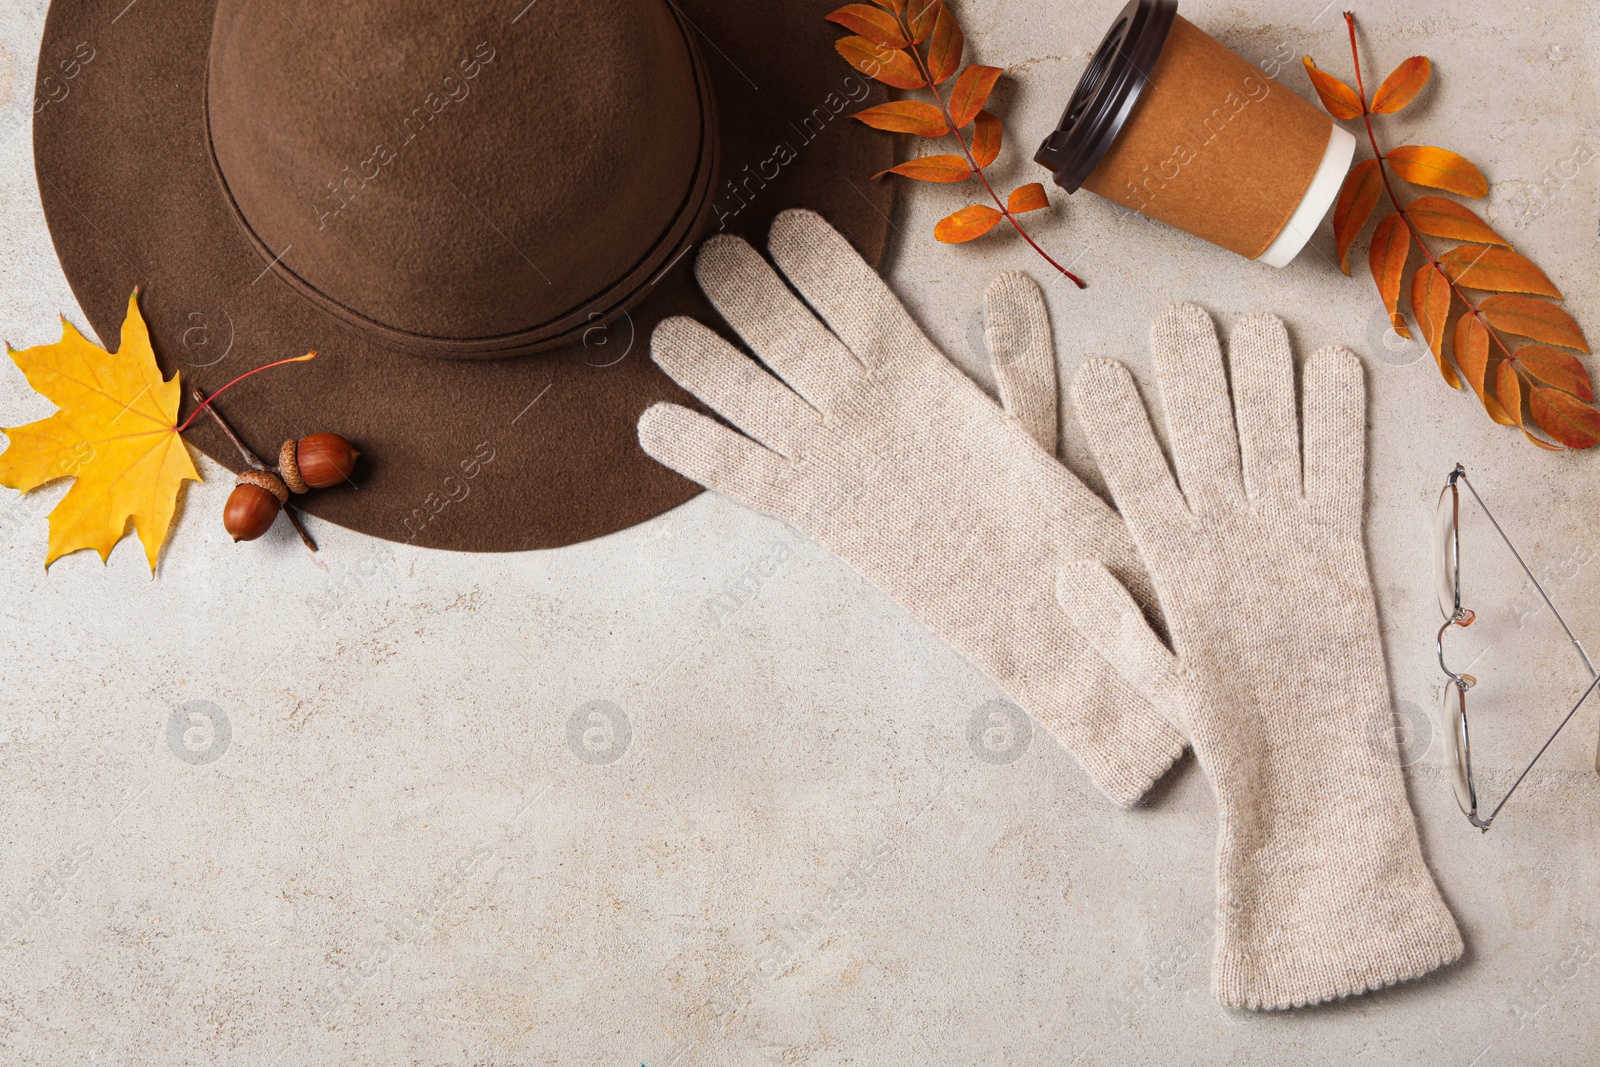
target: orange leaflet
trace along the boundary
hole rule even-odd
[[[1367,159],[1356,165],[1349,173],[1340,191],[1333,215],[1333,225],[1341,269],[1346,275],[1350,274],[1348,259],[1350,245],[1369,219],[1382,193],[1382,175],[1379,163],[1376,159]]]
[[[905,100],[875,105],[851,116],[876,129],[892,132],[908,133],[924,137],[937,137],[949,132],[950,128],[942,112],[936,107],[925,102]]]
[[[1014,214],[1024,213],[1049,207],[1049,200],[1042,184],[1035,182],[1018,188],[1011,193],[1008,199],[1007,210]]]
[[[861,4],[850,4],[825,16],[826,20],[840,25],[877,44],[892,48],[904,48],[910,44],[909,39],[904,35],[896,17],[889,12]]]
[[[1403,337],[1411,337],[1403,317],[1397,310],[1403,274],[1411,245],[1411,236],[1399,214],[1391,213],[1379,222],[1374,231],[1369,251],[1369,266],[1395,332]]]
[[[1406,212],[1414,227],[1422,233],[1443,238],[1510,247],[1508,243],[1471,210],[1456,202],[1442,197],[1429,195],[1419,198],[1406,207]]]
[[[960,67],[964,46],[964,35],[955,17],[944,4],[940,4],[929,40],[927,63],[933,83],[940,84],[952,77]]]
[[[1003,217],[1000,211],[988,205],[972,205],[958,210],[939,222],[935,228],[935,238],[944,243],[955,244],[970,241],[989,232]]]
[[[1487,181],[1475,165],[1457,153],[1432,146],[1404,145],[1392,150],[1384,156],[1398,177],[1411,183],[1441,189],[1474,198],[1486,197],[1488,189]]]
[[[1003,68],[973,64],[962,70],[950,91],[949,108],[952,119],[957,127],[964,127],[975,119],[986,103],[998,79],[1003,72]]]
[[[903,12],[905,8],[905,0],[873,0],[874,3],[896,14]]]
[[[1530,391],[1530,411],[1536,423],[1555,440],[1568,448],[1580,450],[1589,448],[1600,442],[1600,412],[1565,392],[1533,386]]]
[[[941,0],[907,0],[904,6],[904,14],[912,32],[913,43],[920,44],[927,40],[933,30],[939,14],[945,8]]]
[[[1512,425],[1513,421],[1506,413],[1494,395],[1486,390],[1490,339],[1486,328],[1476,315],[1469,312],[1458,319],[1453,349],[1455,359],[1468,383],[1479,398],[1492,420],[1501,425]]]
[[[1572,317],[1562,309],[1545,300],[1522,295],[1499,293],[1483,300],[1479,307],[1493,328],[1509,333],[1587,353],[1589,349],[1583,332]]]
[[[1431,72],[1431,64],[1426,56],[1413,56],[1404,61],[1387,77],[1374,94],[1371,108],[1371,112],[1385,114],[1398,112],[1412,102],[1429,80]]]
[[[1523,418],[1523,401],[1520,380],[1511,361],[1503,359],[1498,367],[1496,375],[1496,393],[1504,411],[1508,414],[1530,442],[1547,451],[1559,451],[1561,447],[1541,440],[1528,431]]]
[[[950,183],[960,181],[972,175],[973,171],[963,157],[952,154],[938,154],[911,160],[884,171],[874,177],[880,177],[884,174],[893,173],[917,180],[936,183]]]
[[[1530,293],[1561,299],[1561,293],[1541,270],[1525,257],[1507,248],[1492,246],[1483,247],[1461,246],[1447,251],[1439,258],[1450,276],[1459,284],[1470,288],[1489,291]]]
[[[978,115],[974,128],[972,152],[975,161],[979,169],[989,166],[997,157],[1001,147],[1002,137],[1002,125],[999,119],[985,110]]]
[[[867,76],[896,88],[911,89],[923,87],[926,83],[913,59],[906,51],[878,45],[861,36],[850,36],[835,41],[835,47],[839,54],[856,69]]]
[[[1355,90],[1337,78],[1319,69],[1308,54],[1303,59],[1304,66],[1325,108],[1336,118],[1347,120],[1361,117],[1363,113],[1361,101]]]
[[[1443,354],[1444,336],[1453,295],[1448,278],[1430,262],[1419,268],[1413,280],[1412,295],[1412,307],[1424,337],[1436,359],[1441,374],[1452,388],[1460,388],[1461,382],[1453,367]]]
[[[1532,378],[1561,390],[1574,394],[1583,401],[1592,403],[1595,398],[1591,380],[1581,361],[1569,352],[1541,345],[1527,345],[1516,350],[1513,357]]]

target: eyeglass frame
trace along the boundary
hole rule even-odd
[[[1468,479],[1464,467],[1458,462],[1448,476],[1435,511],[1436,520],[1447,493],[1451,495],[1451,519],[1448,539],[1438,546],[1436,562],[1440,569],[1448,567],[1452,575],[1453,609],[1436,635],[1436,650],[1440,668],[1449,676],[1444,703],[1448,714],[1451,685],[1455,687],[1459,701],[1458,722],[1446,722],[1446,729],[1456,730],[1469,803],[1463,803],[1460,789],[1456,789],[1458,805],[1474,827],[1486,833],[1495,819],[1538,761],[1600,683],[1600,672],[1596,671],[1581,643],[1558,611],[1545,590]],[[1486,818],[1479,817],[1476,786],[1473,777],[1466,709],[1466,694],[1477,682],[1472,676],[1451,671],[1444,661],[1443,637],[1453,627],[1464,629],[1475,621],[1476,614],[1461,604],[1460,563],[1460,500],[1458,483],[1465,485],[1569,639],[1591,677],[1591,681],[1558,726],[1524,768],[1505,795]],[[1600,775],[1600,744],[1596,744],[1595,771]],[[1445,609],[1444,600],[1440,598],[1441,612]]]

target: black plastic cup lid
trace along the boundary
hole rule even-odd
[[[1046,138],[1033,159],[1053,172],[1055,183],[1071,193],[1078,190],[1108,151],[1131,114],[1157,62],[1177,12],[1177,0],[1129,0],[1095,52],[1063,114],[1056,130]]]

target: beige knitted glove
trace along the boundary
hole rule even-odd
[[[762,364],[691,319],[667,320],[653,335],[653,356],[663,369],[742,432],[676,405],[657,404],[640,418],[639,438],[647,453],[690,478],[797,526],[837,553],[983,670],[1073,752],[1099,788],[1119,804],[1134,804],[1183,750],[1180,735],[1068,626],[1052,599],[1056,572],[1068,560],[1094,557],[1147,599],[1150,592],[1125,529],[1115,514],[1055,459],[1055,363],[1041,296],[1023,275],[1003,275],[988,292],[989,336],[1003,395],[1023,411],[1009,416],[932,346],[884,283],[838,233],[812,212],[788,211],[775,221],[768,246],[783,278],[743,240],[721,236],[705,243],[696,271],[705,293]]]
[[[1175,484],[1126,368],[1112,360],[1092,359],[1080,369],[1072,388],[1089,441],[1156,586],[1176,655],[1150,631],[1137,604],[1098,561],[1064,568],[1058,590],[1065,613],[1151,702],[1178,717],[1214,787],[1219,807],[1218,936],[1212,979],[1216,996],[1226,1007],[1288,1008],[1367,991],[1425,974],[1461,955],[1462,941],[1424,863],[1392,736],[1391,703],[1363,540],[1364,396],[1361,364],[1344,348],[1322,349],[1307,362],[1304,377],[1304,481],[1296,414],[1292,352],[1282,322],[1269,314],[1247,318],[1234,332],[1231,348],[1232,405],[1216,333],[1204,310],[1183,304],[1169,309],[1153,327],[1152,346],[1179,484]]]

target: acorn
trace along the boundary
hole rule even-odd
[[[310,435],[298,440],[286,440],[280,449],[278,470],[289,489],[298,494],[303,494],[314,488],[329,488],[347,481],[353,471],[360,454],[345,438],[338,434],[324,432]]]
[[[271,528],[279,512],[289,499],[289,492],[283,481],[273,474],[262,470],[247,469],[236,476],[236,485],[226,504],[223,519],[225,527],[235,542],[258,539]]]

